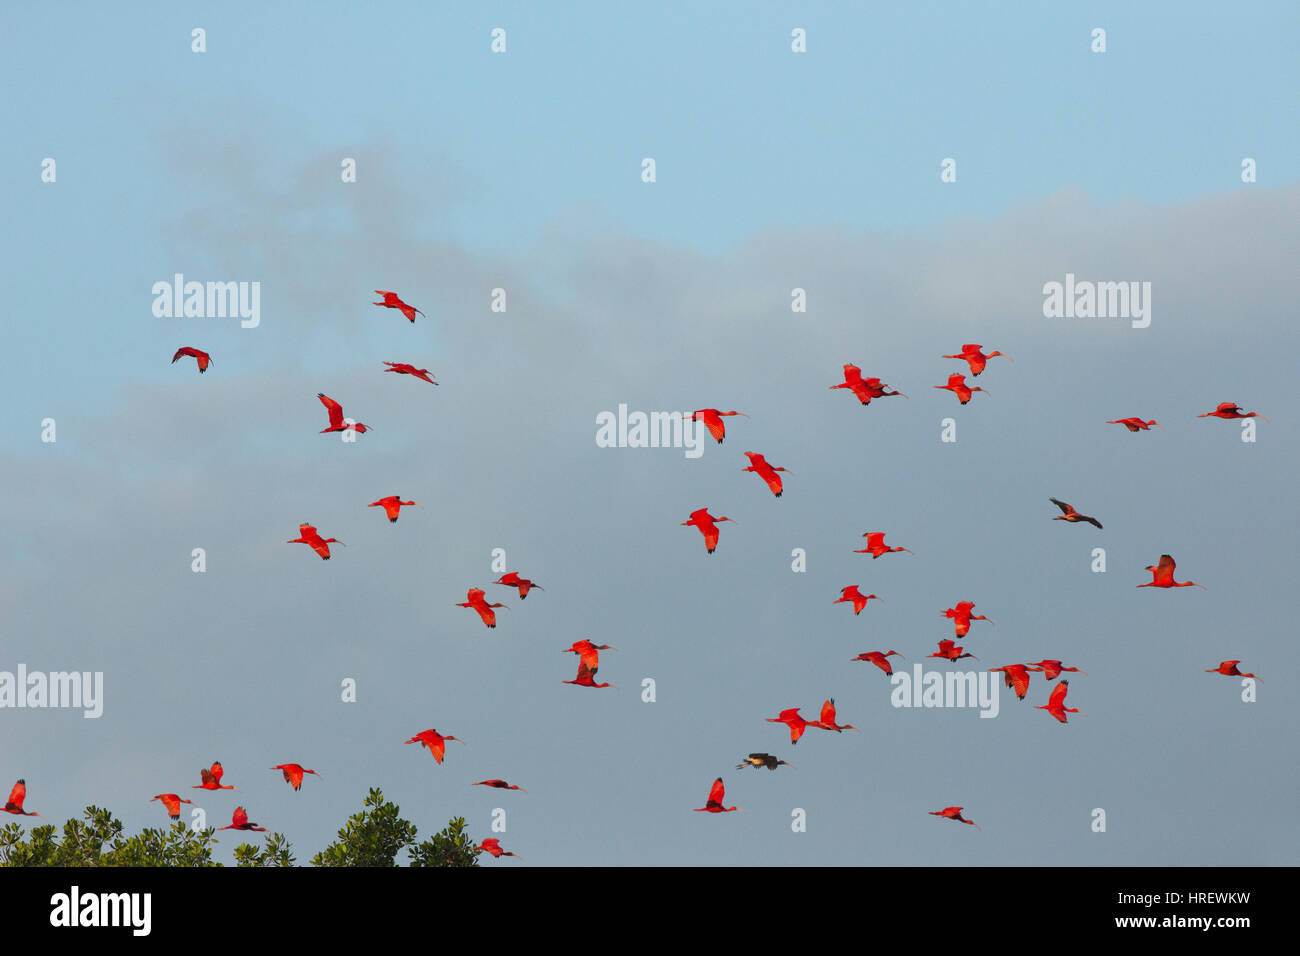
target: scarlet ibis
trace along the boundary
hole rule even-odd
[[[815,726],[817,722],[805,720],[799,713],[799,708],[784,709],[776,718],[765,718],[766,722],[785,723],[789,730],[792,745],[796,744],[804,733],[808,726]]]
[[[527,791],[520,787],[508,784],[505,780],[495,778],[471,784],[476,786],[480,785],[500,789],[516,790],[527,793]]]
[[[599,669],[599,650],[618,649],[611,645],[595,645],[586,638],[575,643],[563,653],[573,653],[579,655],[581,664],[594,676]]]
[[[725,791],[722,778],[718,777],[713,784],[705,808],[693,808],[698,812],[718,813],[735,811],[741,809],[735,806],[729,807],[723,806]]]
[[[324,560],[330,560],[330,550],[328,546],[331,542],[343,546],[342,542],[334,538],[322,539],[317,532],[315,527],[307,523],[301,523],[300,528],[300,537],[296,539],[291,539],[285,543],[303,543],[308,545]]]
[[[1062,511],[1062,515],[1056,516],[1051,520],[1062,520],[1070,523],[1085,522],[1092,524],[1100,530],[1104,526],[1094,517],[1084,515],[1080,513],[1072,506],[1053,497],[1048,499]]]
[[[249,821],[246,810],[242,807],[237,807],[232,814],[232,822],[230,825],[217,828],[218,830],[231,829],[235,829],[243,831],[253,831],[266,832],[266,828]]]
[[[881,379],[875,377],[863,379],[860,368],[852,364],[845,364],[843,368],[844,382],[827,387],[831,390],[846,388],[852,392],[862,405],[868,405],[873,398],[888,397],[897,395],[907,398],[905,394],[898,391],[886,391],[890,387],[882,383]]]
[[[749,416],[734,410],[724,412],[711,408],[693,411],[688,420],[699,420],[703,422],[718,444],[722,444],[725,437],[725,426],[721,417],[738,415],[749,418]]]
[[[429,729],[421,732],[405,742],[406,744],[419,743],[430,751],[436,763],[442,764],[445,754],[445,742],[449,740],[455,740],[464,744],[463,740],[452,735],[441,735],[434,729]]]
[[[370,503],[367,507],[383,507],[387,516],[391,523],[395,523],[398,519],[401,507],[410,506],[424,507],[413,501],[401,501],[399,495],[391,495]]]
[[[525,599],[531,589],[542,590],[545,589],[530,580],[519,576],[516,572],[509,572],[493,583],[517,588],[521,600]]]
[[[1221,402],[1214,411],[1198,415],[1197,417],[1218,417],[1222,419],[1236,419],[1258,417],[1266,421],[1269,421],[1265,417],[1254,412],[1244,413],[1239,406],[1230,402]]]
[[[963,653],[964,648],[956,645],[954,640],[945,639],[938,642],[938,651],[926,656],[945,659],[951,661],[955,661],[968,657],[977,660],[979,659],[974,655],[969,653]]]
[[[750,753],[740,764],[736,765],[736,769],[743,769],[749,767],[760,768],[765,767],[771,771],[775,770],[778,766],[783,765],[791,766],[793,769],[797,769],[794,765],[766,753]]]
[[[994,351],[987,354],[982,353],[982,346],[977,344],[963,344],[959,354],[941,356],[944,358],[965,360],[968,364],[972,376],[979,376],[985,369],[987,360],[998,356],[1007,357],[1009,361],[1013,361],[1010,357],[999,351]]]
[[[23,811],[23,806],[26,796],[26,785],[24,779],[19,779],[12,789],[7,802],[3,808],[4,811],[14,815],[19,815],[40,817],[40,813]]]
[[[149,802],[160,801],[162,802],[170,819],[175,820],[179,819],[180,813],[180,804],[183,803],[193,805],[193,801],[186,799],[179,798],[177,794],[171,793],[169,794],[159,794],[152,798]]]
[[[860,730],[852,725],[838,725],[834,698],[826,700],[822,707],[819,718],[815,725],[820,728],[839,733],[846,729],[852,729],[860,733]]]
[[[1105,423],[1124,425],[1130,432],[1136,432],[1140,430],[1149,430],[1149,427],[1154,425],[1163,428],[1156,420],[1143,421],[1140,417],[1130,417],[1125,419],[1115,420],[1109,420]]]
[[[283,778],[296,791],[301,789],[305,774],[320,776],[316,771],[304,768],[296,763],[289,763],[275,766],[269,769],[282,770]]]
[[[958,398],[961,405],[968,404],[974,392],[982,392],[989,394],[987,389],[966,386],[964,374],[955,373],[950,375],[946,385],[936,385],[935,388],[952,391]]]
[[[183,356],[190,356],[195,358],[199,372],[204,374],[211,363],[211,358],[209,354],[201,350],[191,347],[182,347],[176,351],[171,362],[172,365]]]
[[[872,663],[883,671],[887,675],[893,675],[892,664],[887,659],[890,655],[904,656],[893,650],[883,653],[877,651],[865,652],[852,659],[851,662],[860,661],[867,661]]]
[[[224,774],[224,769],[219,761],[213,763],[210,769],[201,769],[201,785],[192,785],[193,789],[219,790],[224,789],[239,790],[232,785],[222,785],[220,781]]]
[[[1042,672],[1043,668],[1021,664],[1015,664],[990,669],[990,672],[1003,671],[1004,686],[1013,688],[1017,698],[1022,700],[1025,698],[1030,680],[1030,672]]]
[[[1037,662],[1033,665],[1042,668],[1045,680],[1054,680],[1063,672],[1087,673],[1075,667],[1063,667],[1061,660],[1049,659]]]
[[[1149,587],[1166,588],[1195,586],[1204,589],[1204,586],[1191,582],[1176,582],[1173,577],[1176,567],[1174,559],[1169,554],[1163,554],[1157,566],[1146,566],[1146,570],[1153,572],[1153,581],[1135,587]]]
[[[1258,680],[1263,680],[1251,673],[1240,672],[1236,665],[1241,662],[1238,660],[1223,661],[1217,668],[1205,670],[1208,673],[1218,673],[1231,676],[1249,677]]]
[[[689,521],[680,523],[684,526],[695,526],[703,535],[705,539],[706,549],[709,554],[713,553],[717,546],[719,537],[719,530],[716,525],[722,522],[735,520],[727,517],[714,517],[709,514],[706,507],[692,512]]]
[[[978,825],[973,821],[963,818],[961,814],[963,807],[948,807],[940,811],[929,811],[929,815],[935,815],[943,817],[967,824],[973,825],[980,829]]]
[[[861,594],[857,585],[842,588],[841,597],[831,603],[838,603],[851,602],[854,609],[855,616],[858,615],[870,599],[883,600],[873,593],[865,596]]]
[[[349,430],[363,434],[372,429],[362,423],[345,424],[341,404],[322,393],[318,393],[318,398],[327,410],[329,421],[329,427],[322,429],[320,433],[344,432]]]
[[[418,369],[408,363],[396,363],[385,361],[383,364],[391,367],[384,370],[387,373],[407,374],[425,381],[430,384],[436,385],[440,384],[429,377],[430,373],[428,369]]]
[[[962,638],[968,634],[972,621],[983,620],[991,624],[995,623],[983,615],[973,615],[974,602],[964,601],[959,603],[953,608],[946,609],[941,615],[954,620],[955,637]]]
[[[763,479],[776,498],[781,497],[783,490],[782,478],[776,473],[788,471],[783,467],[772,467],[761,453],[744,452],[751,462],[750,466],[741,470],[748,472],[753,472]]]
[[[490,854],[495,858],[499,858],[502,856],[509,856],[523,859],[515,853],[501,849],[499,838],[486,838],[477,849]]]
[[[867,549],[855,549],[854,553],[871,553],[873,560],[884,554],[895,552],[902,552],[913,553],[909,549],[901,547],[890,547],[884,544],[884,539],[886,532],[867,532],[861,535],[867,539]]]
[[[1068,723],[1066,713],[1082,713],[1079,709],[1064,707],[1064,701],[1068,691],[1069,683],[1067,679],[1062,678],[1052,691],[1047,705],[1036,705],[1036,709],[1045,709],[1061,723]]]
[[[570,684],[592,688],[610,688],[617,689],[617,687],[611,683],[597,683],[594,681],[595,671],[587,666],[581,659],[575,680],[570,680],[562,681],[562,683]]]
[[[478,588],[470,588],[467,592],[467,601],[456,603],[455,606],[472,608],[478,613],[487,628],[496,628],[496,618],[494,608],[510,608],[502,603],[488,603],[485,599],[485,591]]]
[[[377,306],[399,309],[410,322],[415,323],[415,314],[425,315],[421,311],[406,303],[394,292],[375,289],[375,293],[384,296],[383,301],[372,303]]]

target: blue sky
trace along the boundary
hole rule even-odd
[[[1293,863],[1297,829],[1266,837],[1262,814],[1296,792],[1294,692],[1267,677],[1259,704],[1241,705],[1235,681],[1202,673],[1228,656],[1279,678],[1286,615],[1280,579],[1296,529],[1288,416],[1297,198],[1296,6],[1046,5],[460,5],[231,4],[200,13],[161,4],[7,7],[3,15],[5,231],[7,470],[3,668],[105,670],[105,717],[8,710],[0,773],[28,777],[31,805],[59,821],[95,801],[136,827],[159,823],[153,793],[188,788],[200,765],[222,758],[256,820],[284,832],[309,857],[378,784],[429,832],[459,813],[484,837],[492,806],[519,808],[502,843],[539,862]],[[1004,695],[999,719],[890,709],[884,676],[849,657],[892,646],[917,661],[948,633],[937,612],[966,597],[999,623],[973,647],[987,665],[1059,656],[1090,671],[1071,685],[1088,715],[1064,727]],[[644,410],[715,406],[749,412],[704,456],[595,447],[595,416],[624,402]],[[1153,326],[1043,319],[1040,288],[1065,275],[1154,282]],[[263,324],[154,318],[151,286],[173,276],[262,282]],[[492,547],[548,590],[513,606],[493,633],[452,603],[488,581]],[[992,391],[965,408],[932,387],[955,369],[939,356],[973,340],[1014,356],[979,379]],[[865,734],[788,743],[764,717],[831,697]],[[620,647],[601,668],[619,694],[560,686],[573,667],[558,650],[583,636]],[[1051,523],[1051,494],[1102,518],[1113,569],[1086,572],[1092,529]],[[830,386],[849,361],[911,395],[863,408]],[[320,390],[378,430],[350,447],[324,435]],[[1256,445],[1237,442],[1237,424],[1193,417],[1227,398],[1269,416]],[[1133,590],[1163,551],[1208,592]],[[923,812],[953,803],[1002,837],[975,847]],[[737,518],[712,557],[682,520],[703,505]],[[350,545],[328,565],[285,543],[304,520]],[[400,741],[429,726],[463,735],[441,768]],[[794,472],[778,502],[744,468],[745,449]],[[919,553],[872,561],[850,552],[877,525]],[[689,814],[721,773],[743,820]],[[429,315],[414,326],[370,304],[373,288],[396,289]],[[744,753],[767,749],[800,765],[797,774],[731,770]],[[363,505],[393,492],[426,504],[391,527]],[[296,795],[262,769],[289,759],[323,771]],[[855,619],[832,599],[852,582],[887,598]],[[1168,433],[1133,436],[1097,422],[1136,413],[1166,422]],[[203,377],[168,359],[180,344],[209,348],[217,364]],[[434,369],[439,388],[377,373],[385,359]],[[490,775],[528,787],[531,804],[467,789]],[[1070,834],[1050,853],[1040,832],[1006,834],[1023,819]],[[1085,816],[1113,805],[1119,833],[1090,834]],[[1240,841],[1205,832],[1221,814],[1246,828]],[[337,704],[341,676],[358,677],[362,703]],[[789,834],[790,807],[810,809],[809,833]],[[958,418],[958,445],[938,444],[940,419]],[[808,288],[810,313],[790,315],[791,287]],[[489,289],[509,289],[509,312],[488,312]],[[194,546],[208,547],[212,571],[189,573]],[[882,845],[864,819],[901,821]],[[641,677],[659,681],[659,703],[638,701]],[[339,183],[342,157],[358,158],[359,182]],[[793,546],[810,552],[806,575],[788,569]],[[38,441],[45,416],[59,421],[57,445]],[[791,28],[808,30],[808,53],[790,53]],[[1241,158],[1257,159],[1259,182],[1241,183]],[[940,183],[939,161],[952,156],[959,181]],[[496,26],[507,29],[507,54],[488,51]],[[192,27],[207,30],[207,53],[190,52]],[[58,160],[57,184],[38,177],[45,156]],[[569,811],[595,804],[591,834]],[[1108,53],[1088,49],[1096,26],[1106,28]],[[645,156],[656,158],[657,182],[639,180]]]

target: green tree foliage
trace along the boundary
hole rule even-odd
[[[216,845],[216,831],[211,828],[195,831],[179,820],[168,829],[146,828],[136,835],[123,837],[123,825],[107,809],[87,807],[82,820],[68,820],[60,833],[56,825],[39,825],[25,833],[22,824],[12,823],[0,828],[0,866],[190,867],[223,865],[211,859]],[[396,866],[398,854],[407,849],[412,867],[477,866],[478,850],[466,831],[464,817],[453,818],[441,832],[417,845],[417,827],[400,816],[400,807],[386,801],[380,789],[371,789],[360,813],[353,815],[338,833],[338,840],[312,858],[311,865],[353,867]],[[233,850],[237,867],[289,867],[295,865],[292,847],[282,834],[270,833],[263,846],[241,843]]]
[[[237,867],[290,867],[294,865],[295,859],[291,852],[291,845],[280,833],[273,833],[266,839],[266,845],[260,850],[252,844],[244,843],[236,847],[234,853]]]
[[[386,802],[380,789],[372,788],[365,800],[363,810],[349,819],[346,826],[338,832],[338,840],[312,858],[312,866],[349,867],[391,867],[397,865],[396,858],[399,852],[414,842],[418,830],[412,823],[400,817],[400,808],[395,804]]]
[[[25,841],[22,825],[13,823],[0,830],[0,865],[57,867],[72,866],[214,866],[211,856],[214,843],[214,832],[211,828],[195,832],[179,821],[167,830],[148,828],[129,838],[122,838],[123,824],[104,809],[92,806],[84,811],[84,820],[67,820],[60,836],[55,825],[45,825],[33,828]]]
[[[410,867],[449,867],[478,866],[477,860],[480,854],[474,840],[465,831],[465,818],[459,817],[450,821],[448,826],[431,838],[412,847],[410,854]]]

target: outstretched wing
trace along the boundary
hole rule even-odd
[[[329,423],[331,428],[343,427],[343,417],[342,406],[336,401],[322,393],[318,393],[318,398],[327,410],[329,418]]]

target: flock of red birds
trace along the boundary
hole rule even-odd
[[[954,623],[954,639],[939,640],[937,651],[925,656],[951,661],[976,657],[955,641],[967,639],[973,621],[993,622],[984,615],[974,614],[975,602],[963,601],[939,613]],[[1084,673],[1053,658],[1036,662],[1008,664],[988,670],[1002,673],[1004,683],[1022,701],[1028,694],[1031,673],[1042,673],[1046,681],[1056,680],[1063,672]],[[838,724],[834,698],[825,700],[817,720],[804,719],[796,706],[765,720],[786,725],[792,746],[811,728],[840,733],[858,727]],[[615,687],[612,683],[596,682],[600,652],[617,648],[583,639],[562,650],[578,657],[577,676],[563,683],[595,689]],[[843,365],[844,381],[828,388],[849,390],[865,407],[874,399],[905,395],[874,377],[864,379],[858,365]],[[703,536],[707,553],[714,553],[720,540],[719,524],[735,520],[700,507],[681,525],[695,527]],[[750,465],[742,470],[758,475],[778,499],[785,492],[781,473],[790,474],[785,467],[771,465],[761,453],[745,452]],[[319,392],[330,423],[321,433],[368,433],[370,426],[344,418],[342,404]],[[457,606],[474,610],[487,628],[496,628],[496,609],[507,605],[486,600],[486,591],[474,586]],[[1167,553],[1151,566],[1152,580],[1136,587],[1175,588],[1204,586],[1174,580],[1176,564]],[[689,419],[701,422],[719,445],[726,439],[725,417],[747,415],[710,408],[693,411]],[[967,362],[972,377],[979,377],[992,357],[1010,357],[996,350],[986,354],[978,344],[965,344],[957,354],[942,356]],[[1070,682],[1063,678],[1052,688],[1046,704],[1035,705],[1062,723],[1079,709],[1064,706]],[[404,742],[426,747],[438,765],[444,761],[447,741],[464,741],[428,728]],[[343,543],[320,535],[313,525],[303,522],[293,543],[304,543],[325,561],[331,557],[329,545]],[[866,547],[853,552],[877,558],[911,550],[886,544],[884,531],[865,531]],[[741,810],[725,804],[725,784],[720,776],[713,783],[705,805],[696,812],[723,813]],[[964,374],[952,373],[945,384],[933,387],[953,392],[963,406],[984,388],[967,386]],[[883,600],[852,585],[844,587],[834,603],[850,603],[856,616],[873,600]],[[238,789],[222,783],[224,769],[219,761],[201,771],[201,783],[192,788],[214,791]],[[513,571],[492,583],[515,589],[521,601],[541,586]],[[393,494],[370,503],[367,507],[382,507],[390,522],[397,522],[402,507],[423,507]],[[1067,503],[1051,497],[1050,501],[1062,512],[1053,519],[1102,527],[1100,520],[1081,513]],[[412,324],[421,312],[392,292],[378,291],[384,300],[372,304],[400,311]],[[756,751],[743,759],[736,769],[794,766],[771,754]],[[867,662],[892,676],[891,656],[903,656],[894,650],[863,652],[852,660]],[[305,775],[321,775],[294,762],[275,766],[295,791],[300,789]],[[40,816],[23,809],[26,793],[25,780],[17,781],[3,810],[14,815]],[[1197,416],[1230,419],[1261,417],[1226,401],[1210,412]],[[428,371],[406,363],[384,362],[386,372],[410,375],[436,386]],[[171,362],[193,356],[201,374],[213,364],[208,353],[192,347],[178,348]],[[179,819],[180,805],[193,803],[172,792],[152,797],[162,803],[170,819]],[[265,831],[250,820],[244,807],[235,807],[231,824],[217,829]],[[1106,422],[1123,425],[1130,432],[1146,431],[1159,422],[1132,417]],[[962,816],[963,806],[950,806],[930,814],[979,827]],[[492,837],[477,848],[495,857],[515,856]],[[1240,672],[1232,659],[1206,672],[1253,678],[1254,674]],[[527,792],[497,777],[471,785]]]
[[[1064,672],[1085,673],[1056,659],[1045,659],[1038,662],[1010,664],[988,669],[1002,674],[1004,683],[1021,701],[1027,696],[1031,673],[1042,673],[1046,681],[1054,681]],[[860,366],[843,365],[843,382],[829,386],[830,390],[848,389],[864,406],[881,397],[907,396],[876,377],[864,378]],[[856,727],[837,725],[834,699],[825,701],[818,720],[807,720],[793,707],[765,720],[786,725],[794,746],[809,727],[839,732]],[[707,553],[714,554],[720,540],[719,524],[735,519],[715,516],[705,507],[692,512],[684,526],[695,526],[704,537]],[[955,639],[966,639],[973,621],[993,622],[984,615],[974,614],[975,602],[963,601],[939,613],[954,622]],[[1080,709],[1065,706],[1070,680],[1062,678],[1051,690],[1046,704],[1035,705],[1063,724],[1068,722],[1067,714],[1083,714]],[[777,498],[783,494],[782,467],[772,467],[761,453],[745,452],[751,466],[742,470],[758,474]],[[1176,564],[1170,555],[1164,554],[1156,565],[1146,567],[1154,579],[1137,587],[1175,588],[1203,586],[1174,580]],[[965,361],[973,378],[979,376],[993,357],[1010,357],[999,351],[984,352],[980,344],[964,344],[959,353],[941,357]],[[871,555],[873,560],[897,552],[913,553],[906,547],[886,545],[884,531],[865,531],[866,547],[853,552]],[[690,417],[703,421],[714,439],[721,445],[727,432],[721,417],[744,413],[703,408]],[[741,810],[736,806],[725,806],[725,783],[720,776],[712,784],[706,804],[698,812],[723,813]],[[953,392],[962,405],[966,405],[975,393],[988,390],[968,385],[962,373],[952,373],[945,384],[933,387]],[[1052,520],[1090,524],[1102,530],[1101,521],[1054,497],[1048,499],[1062,512]],[[938,650],[925,656],[954,662],[966,658],[978,659],[952,638],[938,641]],[[884,600],[875,594],[863,594],[858,585],[850,585],[832,603],[850,603],[855,616],[861,613],[870,600]],[[889,657],[902,655],[894,649],[863,652],[851,660],[871,663],[889,676],[894,672]],[[736,769],[751,767],[773,770],[782,765],[793,766],[769,753],[751,753]],[[1211,412],[1197,416],[1230,419],[1261,417],[1226,401]],[[1123,425],[1131,432],[1145,431],[1159,422],[1132,417],[1106,422]],[[962,817],[962,806],[950,806],[930,814],[979,827],[972,821]],[[1255,677],[1237,670],[1238,661],[1225,661],[1207,672],[1246,677]]]

